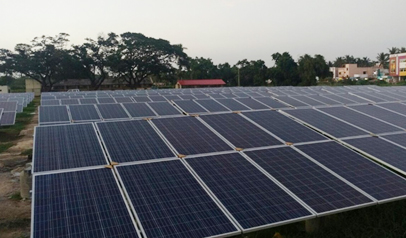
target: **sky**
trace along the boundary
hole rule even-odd
[[[89,0],[71,0],[67,1],[53,0],[0,0],[0,48],[13,49],[17,43],[29,43],[34,37],[43,35],[54,36],[61,32],[68,33],[71,44],[82,44],[85,38],[92,38],[112,32],[119,34],[126,32],[134,32],[141,33],[149,37],[166,39],[173,44],[181,44],[188,49],[184,51],[191,57],[211,58],[215,64],[228,62],[232,65],[243,59],[254,60],[263,59],[269,67],[273,64],[271,54],[278,52],[289,52],[296,61],[303,54],[321,54],[328,60],[333,60],[337,57],[347,55],[358,57],[368,57],[374,60],[379,52],[386,52],[389,47],[406,47],[406,22],[405,15],[400,9],[406,9],[406,0],[242,0],[117,0],[111,1]]]

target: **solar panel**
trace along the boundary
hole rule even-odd
[[[224,151],[231,150],[233,149],[205,126],[198,120],[193,117],[179,117],[177,118],[156,119],[152,120],[152,121],[162,133],[180,154],[188,155]]]
[[[136,121],[127,121],[115,122],[97,123],[97,126],[112,161],[119,162],[127,162],[145,160],[163,158],[174,157],[174,154],[147,121],[142,120]]]
[[[375,102],[381,102],[392,101],[396,101],[392,98],[383,96],[384,95],[380,95],[376,97],[375,96],[370,94],[371,93],[354,92],[353,94],[357,95],[358,96],[362,97],[368,100]]]
[[[312,144],[298,146],[296,147],[339,175],[378,200],[383,200],[396,198],[402,196],[406,196],[406,180],[353,151],[335,142],[326,142],[322,143]]]
[[[220,114],[200,117],[224,137],[234,145],[238,148],[249,148],[256,147],[277,145],[282,143],[278,140],[269,134],[253,124],[249,121],[239,115],[234,113],[228,114]]]
[[[294,107],[308,107],[309,105],[295,99],[291,97],[287,96],[276,96],[278,97],[274,97],[277,99]]]
[[[231,111],[225,107],[217,102],[211,99],[203,99],[201,100],[195,100],[198,104],[202,106],[210,112],[222,112]]]
[[[44,100],[52,100],[56,99],[56,97],[51,95],[47,95],[41,94],[41,101]]]
[[[207,94],[212,98],[217,99],[223,99],[226,97],[218,93],[209,93],[211,94]]]
[[[67,108],[66,106],[40,106],[39,109],[39,124],[52,123],[70,123],[70,120]]]
[[[287,105],[273,99],[269,97],[257,97],[259,98],[255,98],[255,100],[259,101],[264,104],[272,108],[286,108],[290,107],[288,106]]]
[[[179,95],[180,98],[184,100],[190,100],[195,99],[197,98],[192,95]]]
[[[357,106],[351,106],[351,108],[369,115],[382,120],[403,128],[406,128],[406,116],[403,116],[375,106],[371,105],[359,105]]]
[[[152,103],[148,103],[148,104],[157,114],[161,116],[176,115],[180,115],[181,113],[181,112],[177,110],[174,106],[167,102],[150,102]]]
[[[210,99],[210,97],[204,94],[194,94],[193,96],[198,99]]]
[[[368,134],[368,133],[350,125],[331,117],[313,109],[297,109],[293,110],[289,110],[283,111],[289,114],[329,134],[338,138],[342,137],[346,137],[362,135]]]
[[[274,134],[279,137],[285,141],[294,143],[321,140],[325,140],[326,138],[319,134],[306,127],[275,111],[261,111],[257,112],[244,112],[243,114],[270,132]]]
[[[376,106],[384,108],[403,114],[404,115],[406,115],[406,106],[405,104],[397,103],[386,103],[384,104],[380,104]]]
[[[115,98],[107,97],[101,97],[97,98],[98,103],[101,104],[110,104],[115,103],[117,102],[113,99]]]
[[[126,189],[132,206],[136,212],[139,221],[147,237],[171,237],[175,238],[208,237],[216,236],[229,233],[240,233],[229,219],[201,186],[193,176],[179,160],[173,160],[156,163],[139,164],[128,166],[116,166],[118,173]]]
[[[130,115],[135,118],[140,117],[153,117],[157,116],[146,103],[124,103],[122,104]]]
[[[184,112],[189,113],[207,113],[207,110],[203,108],[198,104],[195,102],[191,100],[181,100],[177,101],[174,101],[175,104],[181,108]]]
[[[168,100],[178,100],[181,98],[176,95],[165,95],[165,98]]]
[[[290,96],[293,98],[299,101],[309,105],[314,106],[326,105],[326,104],[313,99],[306,96]]]
[[[325,97],[318,95],[307,95],[307,97],[318,101],[325,104],[330,105],[338,105],[342,104],[342,103],[335,101],[326,97]]]
[[[400,145],[406,147],[406,134],[397,134],[393,135],[381,136]]]
[[[34,160],[33,171],[38,172],[84,167],[108,164],[107,163],[100,142],[96,134],[93,124],[69,124],[71,125],[44,126],[36,127],[34,138]]]
[[[50,238],[57,237],[139,237],[135,224],[120,191],[112,171],[108,169],[93,169],[95,170],[77,171],[75,172],[39,175],[34,176],[34,180],[32,234],[32,238],[37,238],[48,237]]]
[[[87,105],[70,105],[69,108],[72,120],[75,121],[91,121],[100,120],[100,117],[96,109],[95,105],[89,105],[91,104]]]
[[[347,93],[348,94],[342,94],[338,95],[338,96],[354,101],[358,103],[367,103],[371,102],[367,100]]]
[[[137,102],[150,102],[151,100],[149,97],[145,96],[134,96],[133,99]]]
[[[320,96],[326,98],[331,99],[340,103],[341,104],[352,104],[356,103],[356,102],[343,97],[338,96],[340,95],[329,94],[327,95],[322,95]]]
[[[97,100],[94,98],[86,98],[84,99],[79,99],[81,105],[82,104],[98,104]]]
[[[17,102],[0,102],[0,108],[3,108],[4,112],[9,112],[16,111],[17,109]]]
[[[60,105],[60,100],[41,100],[41,105],[44,106],[59,105]]]
[[[131,103],[133,102],[131,98],[132,97],[116,97],[114,98],[117,103]]]
[[[285,221],[293,221],[313,215],[309,211],[272,181],[238,153],[227,154],[185,159],[202,180],[245,230],[256,227],[270,225]]]
[[[216,99],[216,101],[220,103],[226,107],[233,111],[246,110],[251,110],[248,107],[233,99]]]
[[[373,201],[355,189],[321,167],[306,158],[291,148],[285,147],[279,148],[263,150],[245,152],[249,157],[291,191],[314,210],[318,213],[332,212],[338,210],[346,209],[350,207],[354,208],[361,205],[365,205]]]
[[[23,112],[23,105],[21,104],[17,104],[17,111],[18,113]]]
[[[392,132],[402,130],[398,128],[377,120],[347,108],[343,107],[333,107],[329,108],[318,108],[322,111],[341,119],[352,124],[364,129],[373,133],[379,133]]]
[[[125,111],[121,105],[122,104],[99,104],[95,106],[98,108],[98,109],[103,119],[112,119],[129,118],[129,116]]]
[[[236,95],[235,95],[231,93],[220,93],[222,94],[220,95],[224,97],[219,97],[220,98],[236,98]]]
[[[160,96],[150,96],[148,97],[152,100],[150,101],[161,102],[162,101],[163,102],[168,101],[164,98],[166,97]]]
[[[378,138],[372,137],[366,137],[368,138],[351,139],[345,140],[345,142],[369,154],[390,165],[403,171],[406,171],[406,150],[389,142],[383,140]]]
[[[79,104],[79,100],[77,99],[62,99],[60,101],[62,106],[63,105],[75,105]]]
[[[0,126],[4,126],[13,125],[15,124],[16,114],[15,110],[14,112],[3,112],[0,118],[1,118],[0,121]],[[0,113],[1,115],[1,110]]]
[[[259,109],[269,109],[269,107],[251,98],[238,98],[234,99],[236,100],[252,109],[256,110]]]

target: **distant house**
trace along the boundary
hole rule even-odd
[[[402,53],[400,54],[396,54],[390,55],[389,60],[390,76],[392,76],[395,80],[399,82],[401,79],[401,78],[406,76],[406,53]]]
[[[34,93],[35,96],[37,96],[41,95],[41,84],[37,81],[33,79],[27,79],[25,80],[26,92],[29,92]]]
[[[222,79],[191,79],[187,80],[178,80],[177,84],[176,82],[175,88],[186,88],[209,87],[221,87],[226,84]]]
[[[0,94],[6,93],[10,93],[10,88],[7,86],[1,86],[0,84]]]
[[[346,64],[341,67],[331,67],[329,71],[333,73],[333,77],[334,79],[345,78],[351,78],[355,77],[364,78],[375,78],[376,76],[376,72],[378,69],[382,69],[384,68],[378,66],[368,67],[358,67],[357,64]]]

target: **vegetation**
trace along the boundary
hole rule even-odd
[[[4,75],[0,80],[0,84],[7,84],[17,91],[23,89],[21,82],[26,76],[41,83],[43,92],[52,90],[53,85],[61,81],[71,79],[89,79],[92,89],[97,90],[107,77],[122,82],[126,82],[130,88],[137,88],[146,78],[151,78],[158,82],[163,82],[170,85],[175,83],[177,79],[196,79],[221,78],[230,86],[237,86],[239,81],[241,86],[260,86],[269,84],[274,86],[291,85],[297,85],[308,86],[317,84],[317,79],[323,80],[331,76],[328,67],[339,67],[347,63],[356,64],[360,67],[369,67],[378,63],[386,68],[388,67],[388,54],[406,52],[406,47],[388,49],[388,53],[379,53],[375,62],[367,57],[356,58],[350,55],[338,57],[332,62],[326,62],[323,56],[319,55],[310,56],[306,54],[298,58],[297,63],[288,52],[276,53],[270,55],[275,63],[274,67],[267,67],[263,60],[240,60],[233,66],[228,63],[215,65],[210,58],[197,57],[193,58],[187,56],[181,44],[171,44],[168,40],[151,38],[139,33],[127,32],[119,35],[110,32],[107,36],[100,36],[95,40],[88,37],[83,44],[69,46],[68,34],[62,33],[56,36],[43,36],[34,38],[30,44],[17,44],[14,50],[0,49],[0,74]],[[19,74],[22,78],[18,80],[13,77]]]

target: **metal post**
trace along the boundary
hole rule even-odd
[[[240,69],[238,66],[238,87],[240,87]]]

